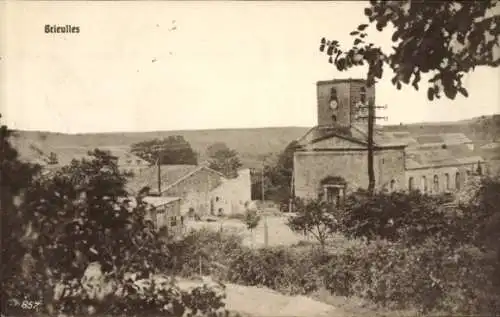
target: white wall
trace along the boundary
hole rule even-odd
[[[251,188],[250,169],[243,169],[238,171],[238,177],[231,179],[224,179],[221,185],[215,189],[210,194],[210,199],[212,200],[214,212],[217,215],[219,209],[222,208],[222,212],[226,215],[230,214],[243,213],[245,210],[245,204],[251,202]]]

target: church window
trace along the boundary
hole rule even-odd
[[[335,87],[332,87],[330,91],[330,100],[336,100],[338,99],[337,95],[337,91]]]
[[[337,122],[337,119],[336,115],[332,115],[331,119],[332,117],[332,122],[335,123]]]
[[[434,175],[433,182],[433,191],[436,193],[440,192],[439,191],[439,177],[436,175]]]
[[[450,178],[448,173],[445,173],[445,186],[446,190],[449,190],[450,188]]]
[[[421,187],[424,193],[427,193],[428,189],[426,177],[424,176],[422,176],[421,181]]]
[[[414,188],[415,186],[414,181],[414,177],[410,177],[409,179],[408,188],[411,192],[412,191],[416,188]]]
[[[395,190],[396,183],[394,179],[392,181],[391,179],[390,185],[390,189],[391,191]]]
[[[455,188],[458,190],[460,190],[461,186],[461,180],[460,178],[461,176],[459,172],[456,172],[455,179]]]

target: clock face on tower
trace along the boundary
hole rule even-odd
[[[331,100],[330,103],[330,109],[335,110],[339,107],[338,106],[337,100]]]

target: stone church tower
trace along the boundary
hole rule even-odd
[[[365,125],[367,120],[361,121],[356,118],[359,116],[367,116],[367,109],[359,109],[360,103],[366,105],[370,102],[375,102],[375,86],[368,87],[365,80],[361,79],[339,79],[337,80],[321,81],[317,82],[317,110],[318,126],[337,126],[345,128],[350,128],[355,124]]]

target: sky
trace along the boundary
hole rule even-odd
[[[337,72],[318,49],[321,37],[336,39],[346,46],[352,42],[349,32],[366,21],[363,12],[366,2],[172,2],[168,1],[56,2],[21,2],[5,1],[0,4],[0,46],[0,110],[3,122],[13,129],[53,131],[67,133],[176,130],[294,126],[312,126],[316,124],[316,81],[338,78],[365,78],[366,69],[360,68],[347,72]],[[480,68],[466,77],[465,86],[469,91],[469,98],[459,97],[452,101],[445,98],[431,102],[427,101],[425,88],[417,92],[410,87],[397,91],[390,82],[390,73],[376,85],[376,104],[389,106],[381,114],[389,119],[378,124],[394,124],[429,121],[452,121],[500,112],[500,68]],[[73,34],[45,34],[45,24],[78,26],[81,32]],[[369,34],[370,40],[386,48],[390,48],[390,33],[371,30]]]

